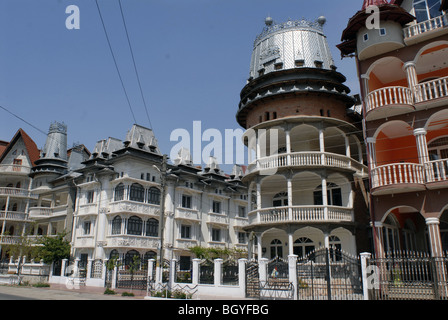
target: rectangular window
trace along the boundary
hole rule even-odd
[[[246,207],[242,206],[239,206],[238,209],[238,216],[241,217],[246,217]]]
[[[303,60],[295,60],[295,67],[303,67],[305,63],[306,62],[302,59]]]
[[[184,239],[191,239],[191,226],[189,225],[181,225],[181,238]]]
[[[94,199],[94,192],[95,191],[91,190],[89,191],[88,191],[86,196],[87,200],[87,203],[93,203]]]
[[[86,235],[90,235],[91,231],[91,221],[85,221],[83,224],[83,234]]]
[[[221,202],[217,201],[213,201],[213,213],[221,213]]]
[[[365,43],[366,42],[369,40],[369,37],[367,33],[363,35],[363,39]]]
[[[212,241],[219,242],[221,241],[221,229],[212,228]]]
[[[380,36],[385,36],[387,33],[385,28],[380,28],[379,32]]]
[[[246,233],[244,232],[239,232],[238,235],[238,243],[241,244],[245,244],[246,242]]]
[[[184,208],[191,209],[192,207],[192,197],[188,195],[182,195],[182,207]]]

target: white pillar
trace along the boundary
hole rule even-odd
[[[373,169],[375,168],[377,164],[376,163],[376,139],[372,137],[370,137],[366,139],[368,151],[368,163],[371,169]]]
[[[291,254],[288,256],[289,276],[289,282],[293,284],[294,291],[293,289],[294,300],[296,300],[298,299],[297,292],[298,278],[297,280],[297,260],[298,256],[293,254]]]
[[[324,219],[327,220],[328,218],[328,199],[327,186],[327,182],[326,177],[322,177],[322,204],[324,207]]]
[[[427,146],[427,141],[426,137],[427,131],[423,128],[419,128],[414,130],[414,135],[416,139],[417,148],[420,164],[424,164],[430,161],[429,158],[429,154]]]
[[[288,217],[291,222],[292,220],[292,208],[293,204],[292,195],[292,181],[289,177],[287,180],[287,185],[288,209]]]
[[[246,265],[248,261],[247,259],[239,259],[238,262],[238,269],[239,285],[240,293],[241,297],[245,297],[246,281]]]
[[[372,284],[369,284],[368,280],[367,269],[368,265],[367,264],[368,261],[371,257],[371,253],[361,253],[360,255],[361,265],[362,283],[364,300],[369,300],[369,290]],[[378,285],[380,284],[375,284]]]
[[[266,258],[263,258],[259,259],[259,278],[260,284],[262,284],[266,283],[267,279],[267,264],[269,260]]]
[[[221,283],[222,277],[222,267],[223,259],[215,259],[214,262],[214,284],[215,286],[219,286],[223,283]]]
[[[291,145],[290,132],[289,130],[285,130],[286,140],[286,144],[287,160],[287,164],[290,165],[291,165]]]
[[[156,260],[154,259],[148,259],[148,279],[151,281],[156,279],[153,279],[153,276],[155,265]]]
[[[350,145],[349,137],[348,135],[344,135],[345,146],[346,150],[346,156],[349,158],[351,158],[351,154]]]
[[[293,236],[293,234],[295,233],[291,231],[292,232],[288,233],[288,240],[289,256],[290,256],[294,254]]]
[[[193,286],[199,284],[199,265],[201,260],[199,259],[193,259],[193,266],[192,264],[193,269],[192,280],[192,284]]]
[[[426,223],[428,230],[428,234],[430,245],[432,257],[441,257],[443,253],[442,250],[442,246],[439,223],[440,224],[439,218],[432,217],[430,218],[426,218]]]
[[[413,90],[414,88],[418,83],[418,78],[416,70],[416,66],[414,62],[412,61],[408,62],[406,62],[403,66],[403,70],[406,72],[408,84],[410,89]]]
[[[321,163],[322,165],[326,165],[325,158],[325,148],[324,135],[324,131],[321,127],[321,129],[319,129],[319,143],[321,155]]]
[[[257,182],[256,186],[257,188],[256,192],[257,200],[257,223],[259,223],[261,222],[260,211],[258,210],[261,210],[262,206],[261,190],[261,186],[260,182]]]
[[[257,242],[258,256],[258,260],[262,259],[262,233],[258,233],[256,234],[257,236]]]

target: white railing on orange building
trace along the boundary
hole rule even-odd
[[[421,22],[414,25],[412,25],[403,29],[404,34],[404,38],[406,39],[419,35],[435,30],[443,28],[448,26],[448,24],[447,15],[445,14],[426,21]]]
[[[367,113],[377,108],[390,105],[413,105],[413,99],[412,92],[408,87],[394,86],[389,87],[381,88],[369,93],[366,98],[366,111]]]
[[[441,160],[431,161],[425,164],[426,173],[427,177],[427,182],[434,182],[447,181],[448,179],[448,159],[443,159]]]
[[[423,169],[423,165],[419,164],[411,163],[397,163],[385,165],[372,169],[372,187],[374,188],[387,186],[391,185],[402,184],[421,184],[425,183],[425,177]]]
[[[416,102],[423,102],[444,97],[448,97],[448,77],[443,77],[437,79],[421,83],[416,86],[414,90]]]

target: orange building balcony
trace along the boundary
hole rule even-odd
[[[415,102],[418,103],[433,101],[436,103],[438,101],[443,104],[447,102],[443,98],[448,98],[448,77],[443,77],[437,79],[425,82],[418,84],[415,88]]]
[[[375,90],[369,93],[366,98],[366,120],[368,121],[403,114],[414,110],[413,92],[408,88],[399,86],[393,86],[391,87],[387,87]]]
[[[372,177],[372,194],[377,195],[395,193],[401,193],[405,192],[425,190],[425,184],[426,180],[424,170],[424,166],[420,164],[410,163],[394,163],[373,168],[371,173]]]

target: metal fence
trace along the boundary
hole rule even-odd
[[[368,262],[368,273],[370,274],[369,289],[369,299],[376,300],[448,300],[447,271],[448,258],[446,253],[440,257],[431,257],[429,253],[406,252],[391,252],[382,257],[373,257]]]

